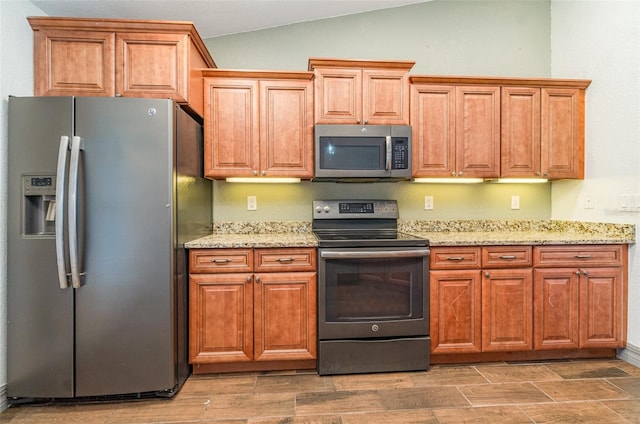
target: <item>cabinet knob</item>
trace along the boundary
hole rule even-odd
[[[362,120],[358,119],[356,120],[357,124],[360,124],[362,122],[360,121]]]
[[[490,273],[489,272],[485,272],[485,277],[490,278]]]
[[[452,176],[456,176],[456,172],[455,171],[451,173]]]
[[[458,173],[459,176],[462,176],[463,174],[462,170],[461,172]]]
[[[579,277],[580,273],[580,270],[577,270],[576,272],[576,276],[577,274]]]
[[[589,275],[588,271],[583,271],[583,275],[588,276]]]
[[[261,175],[264,176],[266,175],[266,171],[264,169],[262,172],[261,170]]]
[[[364,123],[365,125],[368,124],[368,120],[365,120]]]
[[[261,281],[259,276],[256,276],[255,279],[256,283],[260,283],[260,281]]]
[[[250,283],[251,281],[251,276],[247,276],[246,279],[246,283]]]
[[[258,175],[258,171],[256,170],[254,170],[253,173],[254,176],[257,176]]]

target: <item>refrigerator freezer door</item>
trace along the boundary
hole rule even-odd
[[[166,100],[123,98],[76,98],[76,133],[83,141],[79,170],[78,214],[80,239],[82,287],[76,290],[76,396],[91,396],[169,390],[176,386],[176,348],[174,264],[174,157],[175,131],[173,102]]]
[[[58,152],[61,136],[71,136],[73,128],[73,99],[69,97],[49,97],[42,99],[9,97],[8,194],[7,264],[8,272],[7,303],[7,397],[60,398],[73,396],[74,369],[73,364],[73,290],[60,288],[56,259],[55,234],[35,234],[25,231],[26,210],[33,199],[23,194],[22,185],[25,177],[35,176],[36,185],[55,180]],[[65,217],[54,216],[56,221]]]

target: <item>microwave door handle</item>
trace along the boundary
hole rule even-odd
[[[385,168],[388,172],[389,171],[391,170],[392,150],[392,137],[390,136],[386,136],[386,141],[385,139],[386,147],[386,163]]]

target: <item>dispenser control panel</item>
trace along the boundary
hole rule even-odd
[[[23,176],[23,191],[24,195],[28,196],[45,195],[55,195],[55,176],[37,176],[29,175],[27,176]]]

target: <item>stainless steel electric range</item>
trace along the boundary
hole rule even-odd
[[[320,375],[425,370],[429,367],[430,340],[429,331],[429,242],[425,239],[397,231],[398,208],[396,200],[315,200],[313,204],[313,231],[318,241],[318,369]]]

